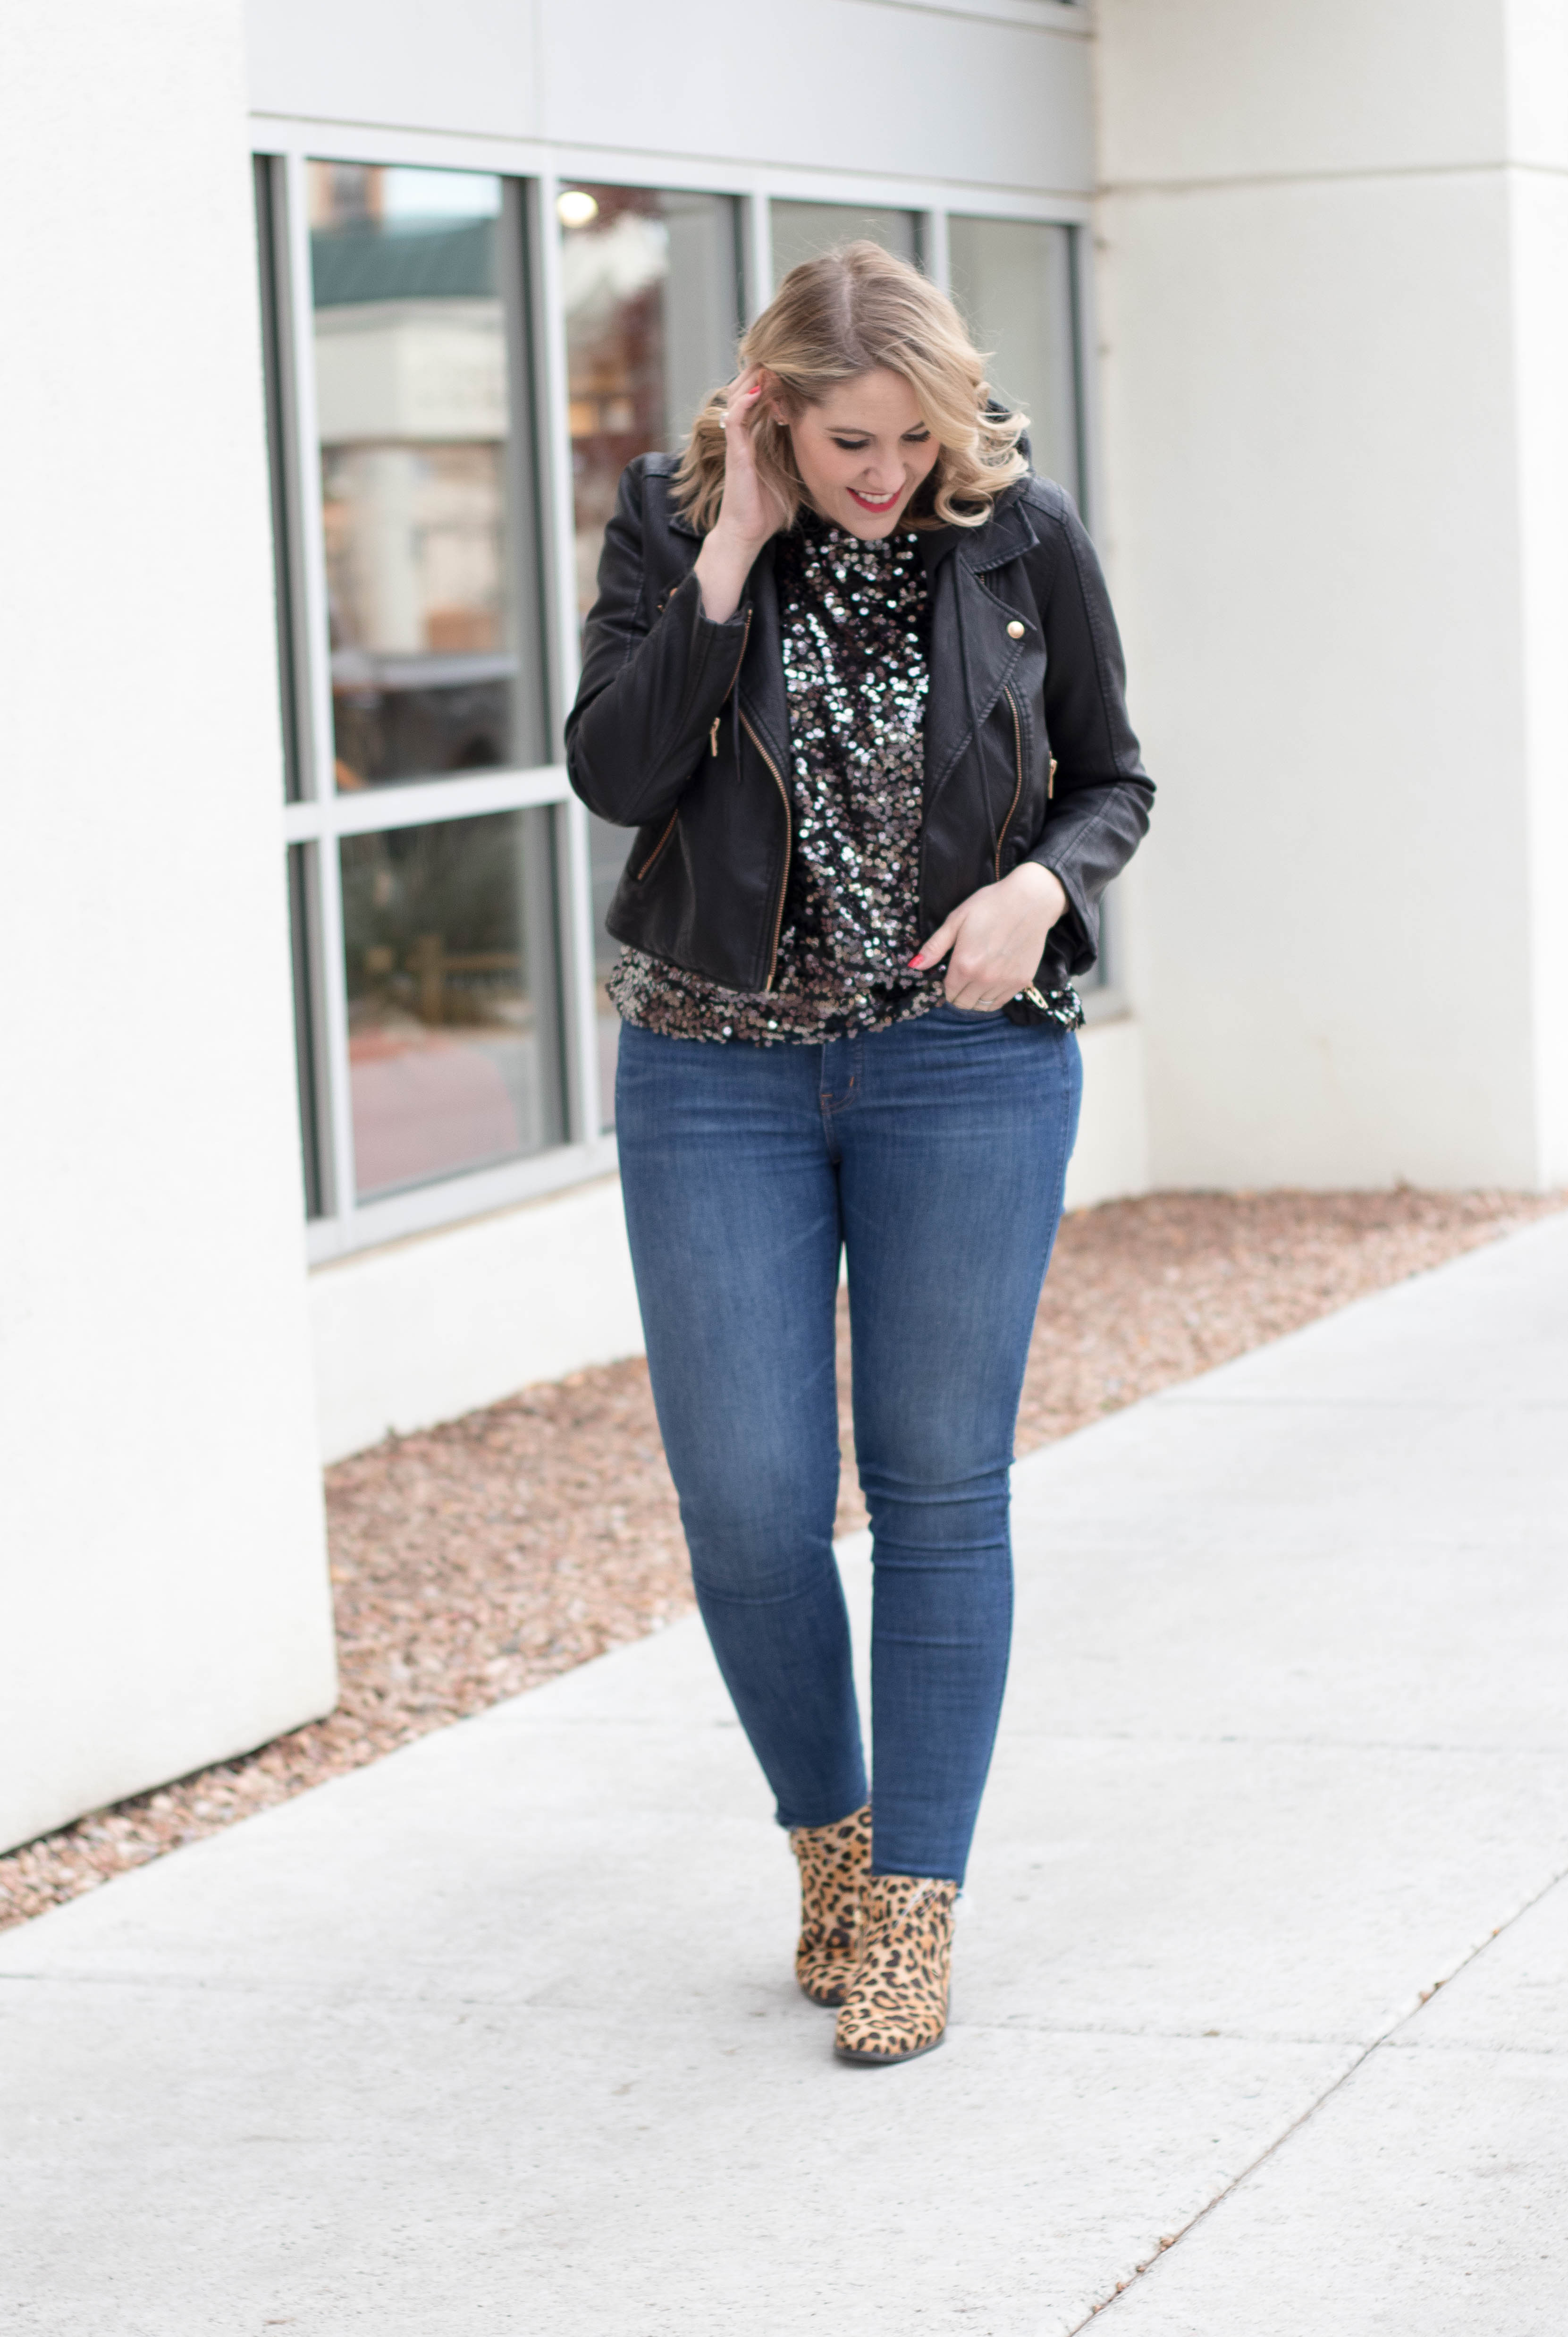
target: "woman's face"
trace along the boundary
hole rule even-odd
[[[917,488],[931,471],[940,448],[920,416],[912,387],[902,376],[880,367],[844,382],[790,423],[775,403],[774,414],[790,430],[796,464],[812,503],[823,517],[862,540],[886,538],[897,525]]]

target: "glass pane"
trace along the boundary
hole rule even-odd
[[[920,261],[917,214],[891,208],[870,208],[775,200],[770,205],[774,277],[775,287],[793,266],[834,246],[861,239],[871,240],[914,265]]]
[[[948,222],[952,293],[982,350],[992,352],[989,375],[999,397],[1028,414],[1034,468],[1080,495],[1071,229],[1059,225],[954,216]]]
[[[536,1152],[561,1139],[561,1054],[556,988],[551,813],[542,808],[351,837],[341,844],[352,1110],[357,1191],[360,1198]]]
[[[336,786],[344,789],[536,760],[537,707],[521,705],[519,647],[520,448],[513,447],[517,360],[503,289],[511,240],[502,180],[487,174],[317,162],[309,165],[317,387],[330,621]]]
[[[594,599],[602,534],[626,464],[641,452],[677,450],[703,397],[733,376],[740,318],[736,207],[732,198],[622,187],[573,185],[560,192],[579,605],[584,616]]]
[[[559,194],[567,341],[578,604],[583,617],[594,601],[602,536],[626,464],[641,452],[677,450],[698,406],[712,389],[733,376],[741,319],[737,205],[730,197],[579,183]],[[619,949],[604,930],[603,918],[630,845],[630,834],[595,819],[590,823],[601,1125],[613,1126],[613,1090],[618,1022],[603,987]]]

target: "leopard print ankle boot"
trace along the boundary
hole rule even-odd
[[[872,2065],[895,2064],[929,2051],[941,2042],[947,2023],[954,1909],[959,1886],[950,1880],[906,1875],[867,1875],[863,1892],[864,1921],[862,1953],[839,2015],[834,2050],[843,2060]]]
[[[861,1893],[871,1854],[872,1820],[869,1804],[832,1825],[791,1830],[790,1842],[800,1868],[802,1896],[802,1927],[795,1957],[795,1976],[803,1993],[819,2005],[833,2009],[842,2003],[859,1951],[862,1926]]]

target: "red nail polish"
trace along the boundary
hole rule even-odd
[[[921,963],[922,953],[918,953],[906,963],[910,968],[919,967]]]

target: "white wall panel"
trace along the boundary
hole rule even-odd
[[[785,14],[720,5],[722,0],[248,0],[250,103],[256,111],[393,128],[543,139],[647,158],[654,181],[659,154],[729,158],[744,170],[762,164],[1087,193],[1093,179],[1087,22],[1067,9],[1014,10],[1010,19],[881,5],[879,0],[794,0]]]
[[[0,939],[7,1136],[3,1153],[5,1298],[0,1326],[0,1639],[8,1653],[0,1717],[0,1843],[267,1738],[331,1705],[334,1674],[311,1403],[278,808],[280,780],[255,272],[238,0],[63,0],[0,15],[0,201],[15,222],[0,260],[5,314],[27,325],[0,384],[0,433],[9,452],[0,624],[6,660],[7,853]]]
[[[1511,160],[1532,167],[1559,171],[1568,170],[1568,10],[1560,0],[1506,0],[1509,114],[1508,154]]]
[[[1083,1107],[1077,1140],[1066,1179],[1066,1205],[1070,1210],[1140,1194],[1150,1188],[1144,1032],[1139,1022],[1128,1014],[1092,1024],[1080,1034],[1084,1076]]]
[[[403,1433],[459,1415],[537,1381],[641,1351],[642,1338],[617,1180],[613,1178],[435,1234],[376,1249],[319,1269],[310,1278],[321,1455],[328,1461],[369,1445],[392,1430]]]
[[[376,123],[517,138],[538,134],[539,91],[534,62],[534,17],[541,0],[245,0],[249,103],[257,111],[355,123]],[[577,11],[589,33],[595,13],[585,5]]]
[[[1500,161],[1506,135],[1506,66],[1501,0],[1096,0],[1101,64],[1101,177],[1110,185],[1338,171],[1393,171]],[[1518,0],[1540,11],[1553,7],[1556,0]]]
[[[1147,1025],[1155,1183],[1533,1183],[1538,1169],[1530,1031],[1528,846],[1507,200],[1500,175],[1462,174],[1111,196],[1104,212],[1110,532],[1140,726],[1162,794],[1141,886],[1138,1000]]]
[[[652,10],[640,0],[606,0],[589,10],[546,4],[540,18],[549,136],[644,150],[731,153],[749,161],[1083,191],[1092,184],[1087,41],[1049,30],[869,5],[866,0],[792,0],[787,11],[735,11],[713,0],[670,0]]]

